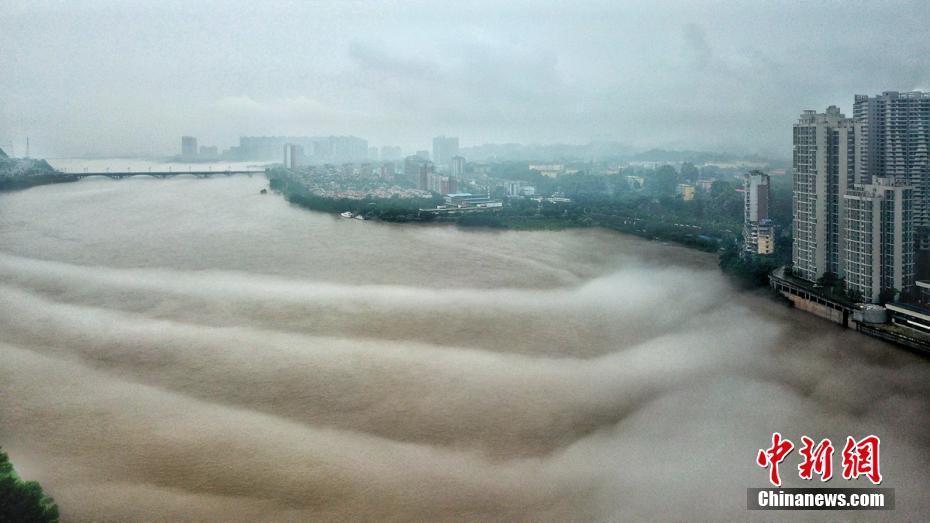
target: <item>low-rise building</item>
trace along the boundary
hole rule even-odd
[[[681,196],[682,200],[686,201],[690,201],[694,199],[695,191],[695,187],[690,184],[678,184],[676,189],[676,193]]]
[[[467,207],[498,207],[502,206],[502,202],[485,195],[476,195],[469,193],[454,193],[447,194],[444,198],[446,205],[460,208]]]
[[[637,176],[628,175],[626,178],[628,184],[631,189],[642,189],[645,184],[645,178],[641,176]]]
[[[566,172],[564,164],[531,164],[527,166],[529,170],[538,172],[544,176],[554,178]]]

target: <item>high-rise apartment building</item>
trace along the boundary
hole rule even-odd
[[[433,152],[432,157],[435,164],[442,169],[448,169],[451,165],[453,157],[458,156],[459,152],[459,139],[455,137],[440,136],[433,138]]]
[[[413,155],[405,158],[404,165],[404,176],[408,183],[416,187],[420,188],[422,184],[421,181],[421,168],[430,162],[418,155]]]
[[[910,102],[898,104],[903,94],[890,92],[874,98],[857,96],[855,100],[855,119],[848,119],[833,105],[823,114],[805,111],[794,128],[794,244],[793,253],[794,275],[813,282],[828,272],[845,279],[847,290],[860,294],[864,301],[879,301],[884,291],[908,291],[913,287],[916,271],[916,226],[927,203],[919,185],[930,191],[930,178],[926,173],[926,128],[920,108],[921,93],[906,97]]]
[[[380,170],[380,177],[386,180],[394,181],[395,177],[395,165],[392,161],[390,162],[385,162],[381,165]]]
[[[855,95],[853,117],[863,125],[859,147],[861,151],[859,167],[863,180],[867,182],[874,177],[894,177],[897,182],[903,182],[913,187],[915,205],[914,214],[917,227],[930,228],[930,161],[927,156],[930,151],[930,92],[901,92],[889,91],[876,96]]]
[[[302,161],[303,149],[300,145],[294,144],[284,144],[284,157],[283,159],[284,167],[288,169],[297,169]]]
[[[368,158],[368,142],[364,139],[352,136],[331,136],[326,138],[329,142],[331,146],[331,155],[330,161],[339,162],[365,162]]]
[[[433,162],[423,162],[419,168],[419,174],[418,189],[435,192],[439,192],[438,183],[439,177],[435,175]]]
[[[760,255],[767,255],[774,253],[774,227],[769,213],[771,200],[770,180],[768,175],[758,171],[753,171],[744,175],[744,210],[743,249],[745,254]]]
[[[828,272],[841,276],[844,270],[843,255],[845,243],[845,233],[842,221],[845,214],[845,201],[843,196],[851,186],[859,181],[856,176],[857,132],[858,126],[852,118],[847,118],[834,106],[829,106],[824,114],[810,110],[804,111],[793,129],[793,194],[793,266],[795,275],[813,282]]]
[[[392,161],[400,160],[402,157],[402,149],[398,146],[382,146],[380,152],[381,160],[385,162]]]
[[[198,149],[198,143],[197,138],[190,136],[182,136],[181,141],[181,156],[188,159],[195,158],[197,157]]]
[[[466,159],[461,156],[454,156],[451,160],[451,166],[450,173],[452,176],[460,178],[464,176],[465,172]]]
[[[219,150],[218,146],[209,146],[201,145],[199,148],[199,157],[202,159],[216,159],[219,155]]]
[[[439,193],[443,195],[453,194],[458,192],[458,183],[455,177],[449,176],[443,176],[440,178],[439,189]]]
[[[915,275],[914,216],[916,208],[915,189],[902,181],[887,177],[874,177],[873,183],[852,187],[845,196],[845,235],[844,274],[847,290],[859,292],[865,301],[878,302],[883,290],[905,291],[913,287]]]

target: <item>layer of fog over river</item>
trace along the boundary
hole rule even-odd
[[[25,477],[38,480],[59,504],[65,519],[252,520],[313,518],[519,520],[745,520],[773,513],[746,513],[746,487],[767,485],[767,472],[755,465],[756,450],[769,444],[773,430],[799,442],[802,433],[843,442],[846,435],[879,434],[884,486],[897,488],[896,512],[849,514],[924,521],[930,512],[930,408],[930,361],[785,307],[762,293],[739,292],[717,271],[715,256],[604,231],[504,232],[353,221],[290,206],[277,194],[260,195],[264,176],[205,178],[91,180],[0,194],[0,441]],[[811,485],[796,478],[797,450],[781,468],[788,486]],[[827,486],[871,486],[835,478]]]

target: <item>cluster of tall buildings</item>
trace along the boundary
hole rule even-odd
[[[312,162],[319,163],[333,163],[362,162],[369,161],[371,152],[367,140],[353,136],[321,136],[317,137],[283,136],[245,136],[240,138],[239,145],[229,148],[223,155],[226,159],[245,161],[249,160],[262,161],[269,161],[281,159],[282,149],[287,146],[296,146],[300,152],[300,156],[296,158],[297,163],[304,164]]]
[[[398,161],[403,158],[402,149],[398,146],[382,146],[380,150],[380,160],[386,162]]]
[[[463,177],[465,173],[466,163],[466,158],[457,155],[452,157],[451,161],[450,170],[450,175],[454,177],[459,178]]]
[[[413,155],[405,158],[404,165],[404,175],[410,184],[415,185],[418,189],[443,194],[452,194],[458,192],[458,185],[461,175],[457,176],[453,173],[447,174],[437,172],[435,164],[421,155]],[[460,167],[464,174],[464,159],[460,157],[455,158],[461,158]]]
[[[917,250],[930,248],[930,175],[930,92],[886,92],[877,96],[855,95],[853,117],[847,117],[832,105],[823,114],[804,110],[793,130],[793,215],[793,275],[814,282],[829,272],[844,279],[848,290],[860,294],[864,301],[878,302],[882,293],[907,291],[913,288],[917,272]]]
[[[274,136],[242,136],[238,146],[234,146],[224,152],[223,158],[234,160],[270,160],[283,159],[284,168],[294,169],[311,164],[348,164],[381,161],[383,174],[394,175],[395,167],[394,162],[404,161],[403,171],[408,183],[420,189],[445,194],[456,193],[461,179],[465,176],[466,160],[459,153],[459,137],[438,136],[432,139],[432,152],[420,149],[414,156],[403,157],[401,148],[397,146],[369,147],[367,140],[351,136],[298,137]],[[204,159],[219,157],[215,147],[198,149],[197,138],[185,135],[181,141],[181,157],[187,159]]]
[[[293,170],[298,168],[303,161],[305,153],[303,147],[297,144],[291,143],[286,143],[284,146],[284,154],[283,163],[285,168]]]
[[[398,146],[369,147],[367,140],[353,136],[242,136],[238,145],[230,148],[223,153],[224,159],[239,160],[269,161],[280,159],[283,149],[286,163],[296,165],[318,164],[359,163],[368,161],[397,162],[404,160],[402,149]],[[464,175],[464,159],[459,154],[459,141],[457,137],[437,136],[432,140],[432,152],[425,150],[416,151],[416,155],[427,161],[431,161],[437,171],[455,176]],[[182,137],[182,156],[192,158],[197,156],[197,141],[195,137]],[[218,156],[214,147],[213,155]]]
[[[217,146],[198,146],[198,141],[196,137],[188,136],[182,136],[181,141],[181,152],[180,159],[189,161],[202,160],[216,160],[219,156],[219,150]]]
[[[442,170],[451,169],[452,159],[459,155],[459,139],[456,137],[439,136],[434,138],[432,143],[433,155],[432,161]]]

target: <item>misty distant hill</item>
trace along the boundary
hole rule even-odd
[[[54,183],[68,182],[78,180],[75,176],[65,174],[55,170],[47,161],[40,159],[18,158],[11,158],[0,150],[0,191],[7,191],[23,189],[39,185]]]
[[[39,159],[17,158],[10,158],[4,153],[0,158],[0,176],[7,177],[17,177],[55,174],[59,173],[45,160]]]
[[[594,142],[581,145],[564,144],[530,145],[516,143],[490,144],[462,148],[460,153],[470,161],[542,161],[580,162],[595,161],[628,161],[668,163],[692,162],[690,163],[749,161],[765,163],[780,163],[781,161],[755,155],[685,150],[669,150],[657,148],[642,152],[637,152],[630,146],[615,142]]]
[[[633,149],[629,145],[613,142],[595,142],[583,145],[563,144],[521,144],[517,143],[487,144],[462,148],[460,153],[470,161],[591,161],[614,160],[626,157],[633,153]]]
[[[762,157],[758,155],[745,155],[729,153],[683,150],[669,150],[656,148],[643,152],[632,155],[629,159],[633,161],[652,162],[664,162],[675,163],[688,162],[699,164],[710,162],[719,162],[750,161],[764,163],[778,163],[778,160]]]
[[[78,177],[56,171],[47,161],[40,159],[18,158],[11,158],[4,154],[0,158],[0,191],[8,191],[25,189],[40,185],[76,181]]]

